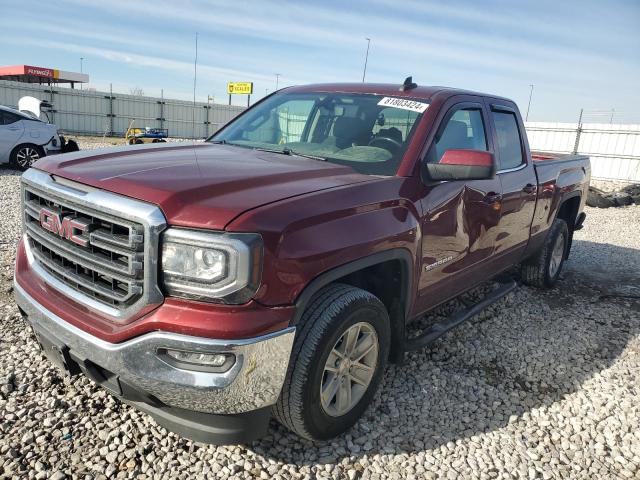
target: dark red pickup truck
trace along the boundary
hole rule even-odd
[[[438,305],[520,263],[522,282],[541,287],[552,287],[570,250],[573,231],[581,228],[590,172],[589,158],[531,155],[517,105],[501,97],[441,87],[419,87],[408,79],[402,85],[340,84],[291,87],[274,93],[240,115],[204,143],[137,146],[43,158],[23,175],[24,238],[19,244],[15,276],[15,298],[49,359],[69,374],[83,373],[120,398],[149,414],[168,429],[200,441],[223,443],[246,441],[264,433],[271,415],[300,436],[322,440],[344,432],[360,417],[374,395],[387,361],[400,361],[405,351],[426,345],[506,293],[514,285],[503,282],[495,292],[414,338],[406,338],[405,325]]]

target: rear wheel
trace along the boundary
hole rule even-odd
[[[524,283],[533,286],[541,288],[549,288],[553,287],[560,275],[564,262],[566,258],[569,238],[569,233],[567,225],[565,221],[561,219],[555,219],[549,231],[543,247],[535,254],[524,262],[521,266],[521,277]]]
[[[24,144],[16,146],[11,154],[10,159],[12,165],[20,171],[24,171],[31,167],[37,160],[44,156],[44,154],[41,148],[35,145],[29,144]]]
[[[323,440],[336,436],[350,428],[360,417],[371,401],[381,380],[389,353],[390,341],[390,330],[389,317],[385,307],[379,299],[367,291],[342,284],[332,284],[321,290],[310,303],[300,321],[284,386],[274,410],[275,417],[285,426],[302,437],[314,440]]]

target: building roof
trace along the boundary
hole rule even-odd
[[[27,65],[16,65],[12,66],[4,66],[0,67],[0,79],[29,83],[89,83],[89,75],[82,73],[62,71],[57,69]]]

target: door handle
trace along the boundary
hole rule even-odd
[[[484,200],[486,203],[490,204],[503,201],[502,200],[502,194],[491,192],[490,192],[485,195]]]
[[[526,184],[523,188],[522,191],[528,194],[532,194],[536,192],[537,190],[537,186],[529,183],[530,184]]]

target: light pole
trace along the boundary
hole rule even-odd
[[[84,58],[82,57],[80,57],[80,73],[83,73],[83,62]],[[84,83],[80,82],[80,87],[82,91],[83,88],[83,84]]]
[[[276,79],[276,84],[275,89],[277,92],[278,88],[279,82],[279,77],[282,75],[278,73],[275,73]]]
[[[195,123],[196,98],[196,91],[197,71],[198,49],[198,32],[195,32],[195,47],[194,66],[193,89],[193,97],[192,120],[192,135],[194,139],[196,138]]]
[[[528,119],[531,103],[532,99],[532,95],[534,87],[534,85],[532,84],[530,84],[530,93],[527,110],[526,114],[525,121],[528,121]]]
[[[363,74],[362,80],[363,84],[365,81],[366,71],[368,59],[368,55],[370,46],[371,39],[367,37],[364,38],[367,40],[367,48],[365,58]]]

